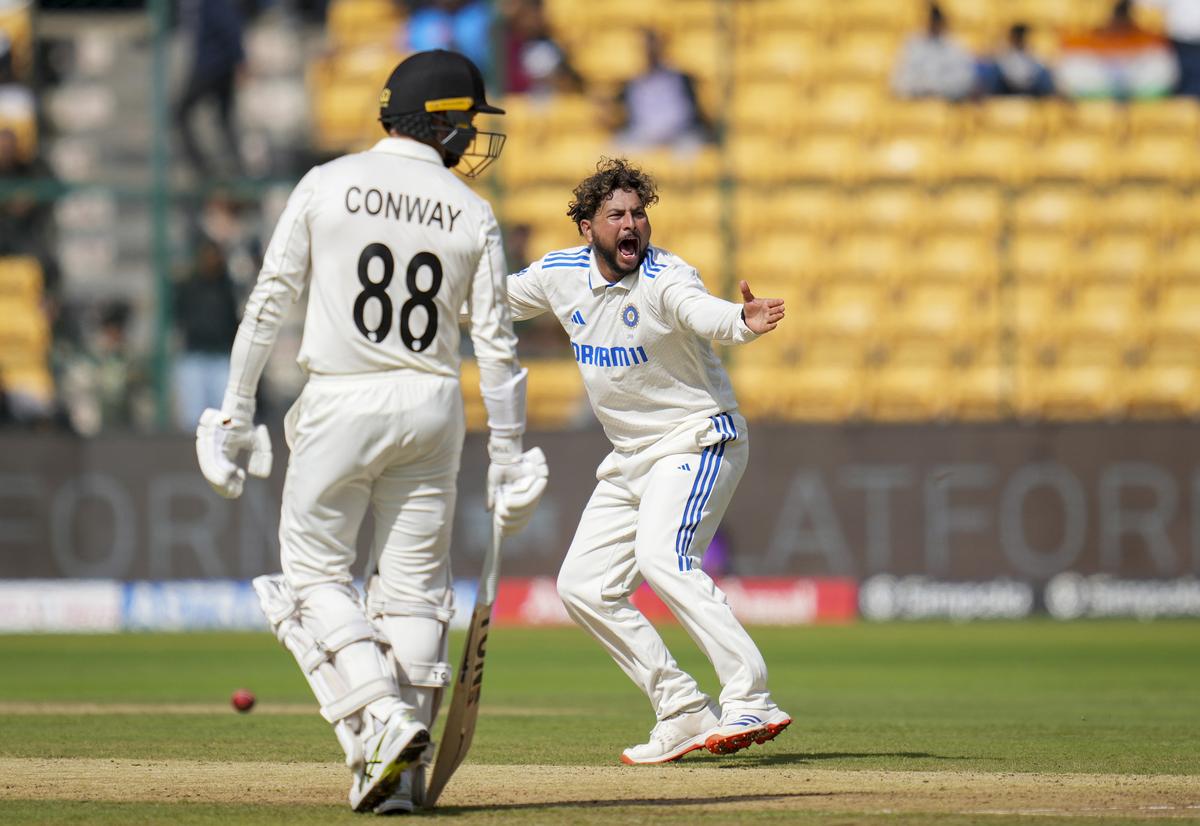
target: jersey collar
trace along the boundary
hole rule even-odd
[[[442,159],[435,148],[409,138],[397,137],[385,137],[377,142],[370,151],[384,152],[433,163],[443,167]]]
[[[609,283],[599,271],[596,262],[595,252],[589,246],[590,260],[588,271],[588,286],[594,292],[601,292],[607,289],[618,289],[626,292],[631,289],[635,280],[641,272],[641,268],[625,276],[617,282]]]

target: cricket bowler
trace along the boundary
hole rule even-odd
[[[594,174],[578,185],[568,211],[587,245],[552,252],[507,279],[509,302],[517,321],[552,312],[568,334],[593,409],[614,449],[597,469],[597,483],[558,575],[557,588],[570,616],[600,642],[630,679],[646,693],[658,718],[648,742],[625,749],[620,759],[630,765],[664,763],[702,747],[721,755],[775,738],[792,720],[770,699],[765,661],[710,577],[701,570],[701,559],[748,463],[748,434],[727,376],[711,343],[742,344],[774,329],[784,315],[784,300],[755,298],[745,280],[740,283],[743,305],[709,295],[695,269],[667,250],[652,245],[647,209],[658,200],[654,183],[647,174],[621,159],[603,159]],[[676,663],[658,633],[629,599],[643,580],[648,582],[711,661],[722,686],[718,707]]]

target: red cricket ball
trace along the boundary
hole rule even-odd
[[[255,697],[253,693],[246,689],[236,689],[231,696],[231,705],[238,711],[242,713],[249,712],[255,704]]]

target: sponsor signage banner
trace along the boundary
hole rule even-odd
[[[1138,581],[1200,577],[1200,428],[1186,424],[1144,424],[883,426],[751,426],[751,461],[719,534],[724,562],[716,572],[740,577],[845,578],[863,581],[882,574],[903,583],[913,576],[936,583],[1010,581],[1043,585],[1063,573]],[[275,475],[265,482],[250,480],[241,499],[227,502],[213,494],[196,469],[190,436],[79,438],[23,434],[0,438],[0,578],[87,578],[138,580],[244,579],[279,569],[277,527],[286,448],[278,443]],[[528,529],[504,543],[504,571],[509,577],[554,577],[595,482],[594,470],[609,449],[601,433],[587,430],[527,435],[527,444],[544,447],[553,482]],[[464,451],[452,553],[456,576],[475,577],[491,530],[483,490],[487,462],[483,437],[471,435]]]

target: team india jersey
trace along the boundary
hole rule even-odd
[[[610,285],[598,271],[591,248],[584,246],[552,252],[507,279],[509,302],[517,321],[551,311],[566,330],[592,406],[615,450],[640,451],[686,425],[720,413],[736,411],[736,401],[726,372],[712,349],[712,342],[741,343],[757,338],[741,318],[741,306],[709,295],[695,269],[666,250],[650,246],[639,269]]]
[[[515,360],[515,340],[504,292],[505,264],[500,233],[492,208],[443,165],[435,149],[407,139],[384,138],[369,151],[348,155],[312,169],[294,189],[272,237],[234,349],[232,385],[241,395],[252,395],[283,315],[282,307],[298,299],[306,285],[311,289],[298,362],[306,372],[320,374],[361,374],[406,369],[457,377],[459,370],[459,310],[465,305],[470,315],[470,331],[480,365]]]

